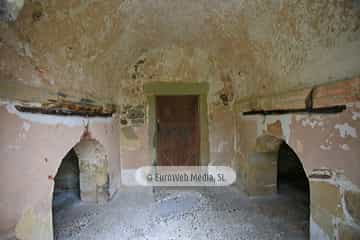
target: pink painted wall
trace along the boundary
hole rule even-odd
[[[29,209],[33,209],[39,218],[46,218],[51,210],[52,195],[54,183],[52,179],[56,174],[62,160],[66,153],[79,142],[83,132],[86,119],[77,117],[58,117],[46,115],[18,113],[9,103],[0,107],[0,201],[0,235],[13,231],[17,223],[23,214]],[[119,177],[120,171],[118,122],[115,117],[106,119],[90,119],[89,127],[92,137],[104,145],[108,158],[110,181],[111,186],[110,189],[113,193],[119,185]]]
[[[342,173],[355,184],[360,187],[360,103],[348,104],[346,110],[339,114],[303,115],[293,115],[290,125],[290,136],[289,143],[296,152],[303,163],[305,169],[309,174],[313,169],[322,168],[328,168]]]
[[[264,116],[259,115],[247,116],[242,116],[238,113],[236,134],[237,142],[236,153],[237,151],[236,163],[241,168],[247,157],[248,153],[255,151],[256,138],[263,134],[272,135],[281,138],[287,142],[297,154],[303,164],[305,170],[308,175],[315,169],[326,168],[333,170],[343,175],[360,188],[360,102],[348,104],[346,110],[341,113],[323,114],[305,114],[270,115]],[[280,136],[271,131],[271,127],[276,123],[280,123],[281,131]],[[239,172],[242,172],[240,168]]]

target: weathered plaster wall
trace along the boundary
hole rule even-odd
[[[18,239],[52,239],[52,226],[51,207],[54,178],[62,160],[66,153],[80,141],[87,122],[89,122],[89,131],[92,137],[97,140],[105,147],[109,166],[110,186],[110,192],[113,193],[118,187],[120,182],[119,175],[120,171],[119,150],[118,122],[116,117],[103,119],[68,117],[21,113],[17,112],[12,104],[6,103],[0,106],[0,133],[0,153],[1,157],[0,166],[0,196],[0,236],[12,235],[15,231]]]
[[[357,103],[347,104],[347,109],[344,113],[331,115],[317,115],[309,116],[295,115],[292,119],[290,126],[291,132],[289,142],[293,147],[297,153],[300,159],[304,159],[304,166],[309,172],[313,169],[320,168],[329,168],[342,171],[355,185],[360,186],[360,174],[359,176],[360,164],[359,160],[360,152],[360,119],[359,115],[360,109],[360,105],[358,101]]]
[[[38,88],[69,95],[75,95],[79,97],[97,99],[110,101],[116,90],[110,82],[112,73],[109,68],[110,62],[117,61],[112,52],[116,49],[112,47],[117,40],[116,36],[122,29],[119,25],[121,21],[117,11],[119,7],[120,1],[33,1],[27,0],[21,13],[15,23],[0,23],[1,34],[0,45],[0,83],[7,89],[14,89],[14,85],[19,87],[18,91],[31,87]],[[40,97],[23,94],[17,98]]]
[[[259,95],[269,95],[295,88],[351,77],[360,74],[360,36],[359,3],[353,0],[335,1],[318,0],[314,1],[215,1],[165,1],[161,0],[145,1],[101,0],[87,1],[60,1],[39,0],[27,2],[15,23],[0,23],[0,97],[7,99],[35,100],[39,102],[58,96],[83,98],[115,103],[122,109],[126,106],[147,106],[143,85],[153,81],[175,82],[208,82],[210,87],[208,96],[209,120],[210,162],[215,163],[232,161],[234,149],[229,146],[234,145],[232,114],[225,108],[237,100]],[[121,135],[123,142],[121,146],[123,168],[130,169],[149,162],[147,154],[148,126],[140,117],[140,122],[131,122],[134,126],[122,125]]]
[[[287,90],[351,77],[359,74],[360,50],[360,37],[359,2],[354,0],[259,1],[234,0],[226,1],[174,1],[154,0],[145,2],[140,0],[130,1],[115,0],[105,1],[59,1],[40,0],[36,1],[25,1],[25,5],[16,23],[0,23],[0,29],[2,33],[0,44],[0,83],[8,88],[18,92],[28,87],[45,88],[53,91],[90,98],[98,98],[121,103],[143,102],[142,87],[145,82],[154,81],[210,81],[210,103],[218,99],[222,95],[229,101],[257,95],[266,95]],[[19,97],[26,98],[30,97],[23,92]]]
[[[120,73],[121,69],[116,70],[121,75],[120,88],[123,96],[141,97],[141,87],[143,83],[154,80],[169,81],[210,81],[210,97],[214,99],[225,93],[230,99],[247,97],[255,95],[264,95],[306,85],[310,85],[353,76],[359,73],[359,22],[358,15],[359,7],[356,1],[267,1],[200,1],[192,2],[159,0],[146,2],[138,1],[124,2],[120,10],[124,21],[128,23],[128,31],[124,31],[121,37],[130,51],[124,51],[126,58],[125,65],[129,64],[127,73]]]
[[[358,238],[360,234],[358,199],[360,195],[360,178],[359,174],[360,166],[359,160],[360,152],[360,143],[359,139],[360,123],[359,113],[360,107],[359,102],[346,104],[347,109],[341,113],[325,114],[292,114],[264,116],[260,115],[249,116],[237,115],[237,125],[236,164],[238,168],[239,176],[247,191],[253,194],[260,195],[264,193],[272,192],[270,185],[276,185],[276,169],[271,168],[276,162],[276,156],[281,139],[286,141],[296,153],[301,161],[310,182],[311,198],[311,239],[331,239],[335,237],[346,240],[345,236]],[[273,177],[269,173],[273,169]],[[266,165],[266,169],[260,168]]]
[[[303,164],[305,170],[309,175],[313,169],[328,168],[338,170],[348,177],[354,184],[360,186],[360,177],[358,173],[360,167],[358,159],[360,155],[360,145],[359,136],[360,122],[359,113],[360,107],[359,102],[347,104],[347,108],[344,112],[336,114],[290,114],[270,116],[243,116],[237,119],[237,132],[238,140],[237,151],[240,156],[242,156],[256,150],[256,139],[262,135],[270,135],[285,140],[297,154]],[[241,157],[237,160],[240,162],[245,158]]]
[[[233,113],[231,109],[227,106],[218,105],[211,108],[209,115],[209,132],[210,154],[210,160],[209,165],[231,166],[232,162],[234,162],[234,136],[235,126]]]
[[[352,116],[349,111],[336,117],[322,116],[321,122],[329,128],[313,127],[306,122],[318,121],[316,117],[288,115],[272,118],[239,118],[238,113],[234,116],[230,109],[235,101],[261,95],[266,96],[292,89],[306,87],[360,75],[360,5],[358,0],[253,1],[239,0],[220,1],[216,0],[184,1],[180,0],[167,1],[163,0],[142,1],[102,0],[82,1],[28,0],[16,21],[12,23],[0,22],[0,98],[26,100],[40,102],[48,100],[49,96],[65,98],[72,97],[98,100],[102,102],[116,103],[119,107],[121,128],[115,119],[112,123],[95,123],[89,126],[93,135],[114,155],[111,159],[119,159],[118,147],[121,152],[121,168],[131,171],[137,167],[149,164],[147,104],[143,88],[144,84],[155,81],[174,82],[208,82],[210,87],[208,97],[210,160],[212,164],[230,164],[240,170],[256,146],[256,138],[266,129],[287,141],[298,154],[308,173],[314,168],[325,167],[343,170],[345,176],[358,186],[359,180],[355,170],[359,167],[354,159],[359,156],[357,139],[352,128],[359,129],[357,117],[350,123]],[[20,216],[27,216],[20,226],[21,232],[28,229],[29,219],[49,217],[49,201],[52,185],[47,176],[55,171],[65,153],[79,141],[83,128],[82,124],[70,127],[62,120],[56,121],[51,116],[49,121],[39,123],[22,119],[2,108],[1,142],[1,150],[6,159],[0,169],[8,170],[0,178],[11,179],[19,185],[19,190],[34,189],[34,193],[29,193],[23,198],[17,198],[7,185],[0,187],[8,197],[2,207],[18,201],[18,206],[26,206],[30,209],[1,209],[9,219],[5,220],[4,231],[13,228]],[[124,108],[129,105],[131,109],[143,105],[143,116],[126,117],[124,122],[123,116],[129,114]],[[120,161],[110,161],[111,168],[113,178],[119,173]],[[19,136],[17,131],[24,131],[28,134]],[[26,131],[30,123],[31,137]],[[120,128],[121,146],[117,134]],[[29,156],[33,156],[29,162],[24,162]],[[310,137],[316,132],[316,137]]]

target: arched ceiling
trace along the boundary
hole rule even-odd
[[[106,99],[117,103],[142,100],[142,84],[152,81],[208,81],[210,85],[210,101],[216,101],[216,95],[227,94],[232,100],[255,96],[272,94],[292,89],[360,75],[360,1],[352,0],[333,1],[323,0],[290,1],[230,0],[225,1],[213,0],[186,1],[182,0],[86,0],[71,0],[67,1],[53,0],[27,0],[16,23],[0,23],[1,38],[0,43],[0,83],[7,83],[33,86],[71,94],[77,94],[92,98]]]

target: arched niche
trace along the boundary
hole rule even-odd
[[[286,148],[288,150],[290,155],[293,159],[298,158],[295,152],[283,139],[267,134],[263,134],[256,139],[255,151],[249,153],[247,159],[245,167],[245,175],[244,179],[245,191],[251,196],[257,196],[270,195],[278,192],[278,185],[279,157],[282,156],[278,153],[282,153]],[[302,176],[305,176],[308,186],[308,179],[307,177],[301,161],[299,159],[295,166],[301,169]]]
[[[61,215],[58,215],[62,209],[74,206],[78,201],[82,201],[96,203],[103,203],[109,200],[109,189],[108,166],[107,155],[104,146],[98,141],[94,139],[84,138],[69,150],[62,160],[54,180],[54,186],[52,204],[53,223],[52,226],[55,240],[60,231],[62,223]]]
[[[303,221],[299,222],[299,226],[301,225],[308,234],[309,232],[310,208],[310,189],[309,180],[302,163],[295,152],[283,139],[265,134],[260,136],[256,139],[256,143],[254,151],[248,154],[247,160],[245,166],[244,188],[249,196],[262,196],[277,195],[281,199],[292,199],[294,205],[293,206],[302,217]]]
[[[75,145],[67,154],[63,159],[58,169],[55,178],[55,182],[57,177],[64,166],[65,161],[68,161],[70,155],[77,155],[72,157],[72,158],[76,157],[78,165],[79,179],[80,197],[81,201],[101,203],[109,200],[109,181],[108,166],[107,155],[104,146],[98,141],[94,139],[83,139]],[[56,187],[56,182],[55,183],[54,187]]]

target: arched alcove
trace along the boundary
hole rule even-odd
[[[108,170],[107,155],[104,146],[94,139],[83,139],[73,147],[65,156],[62,160],[54,180],[54,185],[52,205],[54,235],[55,239],[61,230],[62,221],[60,212],[64,209],[70,208],[81,201],[96,203],[103,203],[109,200],[109,185]]]
[[[305,199],[302,200],[309,202],[309,181],[305,172],[302,164],[296,153],[292,149],[286,142],[282,142],[279,149],[278,156],[278,161],[277,165],[278,169],[277,180],[277,186],[278,192],[286,191],[289,187],[299,192],[304,194]]]
[[[73,148],[66,154],[66,155],[63,159],[60,166],[54,179],[53,204],[53,212],[57,212],[68,205],[80,200],[80,183],[79,176],[80,172],[79,167],[79,161],[78,157]]]
[[[300,213],[298,218],[304,220],[299,223],[300,228],[304,230],[309,235],[310,205],[310,190],[309,181],[304,169],[301,161],[293,149],[284,141],[283,141],[279,147],[277,163],[277,192],[281,197],[288,198],[291,203],[292,201],[292,211]]]
[[[309,181],[304,169],[301,161],[293,149],[282,139],[269,135],[265,134],[256,138],[256,144],[255,151],[249,154],[247,159],[245,189],[250,196],[276,195],[285,207],[290,206],[289,212],[298,219],[300,228],[302,228],[304,232],[309,233],[310,205],[310,192]]]

